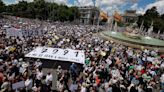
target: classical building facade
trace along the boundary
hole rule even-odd
[[[136,14],[136,10],[126,10],[124,14],[123,15],[123,22],[126,23],[133,23],[138,20],[138,15]]]
[[[82,24],[97,24],[98,22],[100,12],[98,8],[93,6],[82,6],[84,7],[79,7],[80,15],[79,23],[80,22]]]

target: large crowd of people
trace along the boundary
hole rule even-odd
[[[50,70],[46,75],[43,72],[42,62],[38,59],[33,59],[33,61],[28,61],[28,59],[25,59],[24,55],[28,53],[34,49],[38,46],[44,46],[58,48],[68,48],[77,50],[81,50],[85,51],[85,63],[82,67],[84,68],[80,71],[76,71],[78,70],[76,63],[72,63],[69,69],[65,71],[60,65],[56,70],[57,72],[56,91],[63,92],[160,92],[158,91],[164,92],[164,56],[160,56],[157,50],[140,49],[136,49],[119,44],[112,41],[101,38],[97,33],[97,26],[93,25],[78,25],[66,23],[54,22],[56,23],[42,22],[37,20],[23,19],[21,20],[13,17],[8,19],[0,19],[0,92],[52,92],[52,86],[53,76]],[[7,36],[6,30],[12,27],[21,29],[23,36],[13,37]],[[104,30],[104,26],[99,26],[99,30]],[[7,27],[3,26],[7,24]]]

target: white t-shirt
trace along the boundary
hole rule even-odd
[[[36,67],[38,67],[42,65],[42,62],[35,62]]]
[[[49,85],[50,83],[51,81],[52,83],[53,78],[52,74],[48,75],[46,77],[46,84]]]
[[[36,78],[39,80],[41,80],[43,76],[43,72],[41,71],[42,72],[38,71],[36,75]]]
[[[113,62],[109,59],[106,59],[106,61],[110,66],[112,63]]]
[[[86,88],[84,87],[82,87],[80,92],[87,92]]]
[[[113,79],[111,79],[110,82],[110,84],[114,84],[119,80]]]
[[[76,91],[78,87],[78,85],[76,84],[71,84],[70,88],[68,88],[72,91],[70,92],[76,92]]]
[[[156,74],[156,72],[154,71],[150,71],[150,75],[151,73],[154,77]]]
[[[160,67],[163,68],[164,68],[164,62],[163,62]]]
[[[112,70],[111,73],[113,77],[119,77],[120,75],[120,73],[118,69],[116,70]]]
[[[133,56],[133,52],[130,50],[131,51],[127,51],[128,55],[129,56]]]
[[[164,74],[162,74],[162,76],[160,78],[161,82],[164,83]]]
[[[136,68],[136,70],[142,71],[140,70],[142,70],[142,66],[140,65],[139,64]]]
[[[28,79],[25,81],[25,85],[27,89],[32,89],[33,83],[32,79]]]

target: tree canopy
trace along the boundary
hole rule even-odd
[[[164,14],[160,15],[158,12],[156,7],[152,7],[152,8],[147,10],[144,15],[139,16],[138,22],[137,22],[139,26],[143,23],[141,22],[144,22],[143,26],[144,24],[144,29],[148,30],[149,26],[150,27],[153,21],[154,31],[154,32],[158,32],[160,30],[162,32],[164,32],[164,21],[163,23],[164,19]]]
[[[3,0],[0,0],[0,12],[1,14],[4,10],[5,8],[5,4],[1,1]]]
[[[14,16],[23,17],[37,19],[46,20],[50,19],[48,20],[61,21],[72,21],[78,18],[79,16],[79,12],[77,7],[69,7],[65,5],[59,5],[55,3],[52,3],[46,2],[43,0],[34,0],[34,2],[31,2],[29,3],[25,1],[21,1],[17,4],[14,4],[6,6],[5,11],[6,13],[14,15]],[[1,2],[0,1],[0,6],[1,6]],[[1,10],[1,7],[0,8]]]

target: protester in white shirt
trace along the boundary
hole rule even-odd
[[[43,74],[42,70],[38,69],[36,74],[36,78],[39,80],[41,80],[43,76]]]
[[[33,82],[32,77],[31,79],[30,77],[26,79],[25,84],[26,90],[28,91],[32,90]]]
[[[41,69],[37,69],[36,76],[36,81],[35,82],[37,87],[39,87],[40,83],[41,85],[41,80],[43,77],[43,73]]]
[[[51,86],[53,78],[52,73],[49,72],[46,76],[46,80],[45,80],[47,85],[50,86]]]
[[[84,82],[81,87],[81,91],[79,92],[87,92],[86,85]]]

